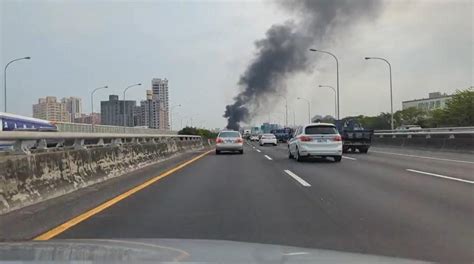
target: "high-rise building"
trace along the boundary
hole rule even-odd
[[[124,126],[124,118],[126,115],[126,126],[134,126],[134,112],[136,104],[136,101],[130,100],[119,100],[118,95],[109,95],[109,101],[101,101],[101,124],[104,125]]]
[[[66,103],[58,102],[56,97],[52,96],[46,96],[48,97],[38,99],[38,103],[33,105],[33,117],[46,120],[60,122],[71,122],[71,117],[70,113],[66,109]]]
[[[63,98],[62,97],[61,102],[65,104],[66,112],[67,110],[70,114],[70,116],[71,122],[75,122],[76,117],[77,118],[80,118],[82,115],[82,105],[81,98],[75,97],[66,97],[68,98]]]
[[[152,81],[152,101],[159,101],[160,106],[160,110],[158,114],[160,119],[159,124],[159,129],[163,129],[170,130],[169,123],[169,101],[168,80],[166,79],[153,78]]]
[[[75,118],[74,123],[94,124],[97,125],[101,124],[101,117],[99,113],[93,113],[89,114],[82,114],[81,117]]]
[[[161,129],[166,129],[163,124],[163,120],[165,120],[164,112],[162,109],[161,101],[154,99],[157,97],[153,95],[153,90],[147,90],[146,100],[140,102],[140,126],[146,126],[150,128]]]

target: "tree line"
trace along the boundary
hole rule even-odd
[[[447,127],[470,126],[474,126],[474,90],[472,87],[464,90],[457,90],[450,100],[446,101],[446,107],[442,109],[425,110],[414,107],[394,112],[394,126],[397,127],[404,125],[418,125],[424,128]],[[364,128],[381,130],[384,129],[390,129],[390,125],[391,117],[390,113],[383,112],[376,116],[366,116],[362,115],[346,117],[342,120],[352,119],[356,119]],[[323,122],[333,122],[334,120],[329,116],[320,120]]]

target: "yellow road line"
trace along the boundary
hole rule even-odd
[[[126,198],[136,193],[154,183],[159,180],[168,176],[190,164],[195,161],[203,157],[208,154],[215,150],[211,150],[206,152],[171,169],[127,191],[101,204],[100,205],[81,214],[50,230],[34,238],[33,240],[48,240],[54,237],[85,220],[102,211]]]

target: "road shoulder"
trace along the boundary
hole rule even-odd
[[[111,179],[107,181],[93,185],[75,192],[19,209],[4,215],[0,216],[0,241],[19,241],[32,239],[33,237],[50,229],[120,194],[139,184],[152,178],[210,149],[196,151],[190,151],[163,161],[140,169],[119,177]]]

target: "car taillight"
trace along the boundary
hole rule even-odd
[[[237,138],[235,142],[238,143],[243,143],[243,139],[242,138],[238,138],[238,140]]]
[[[216,143],[223,143],[224,142],[222,138],[217,138],[216,141]]]
[[[307,142],[312,141],[312,138],[307,136],[300,136],[299,139],[300,141]]]
[[[342,141],[342,137],[339,135],[338,135],[334,137],[333,140],[334,141]]]

